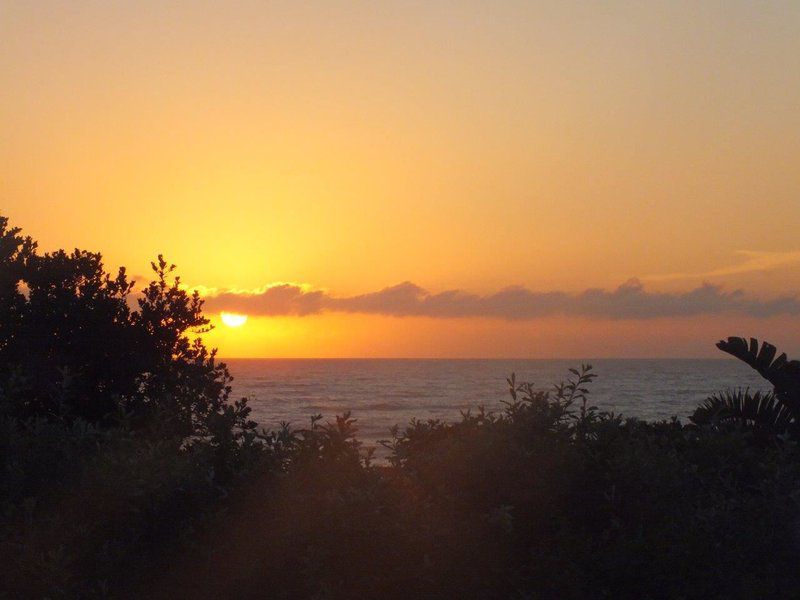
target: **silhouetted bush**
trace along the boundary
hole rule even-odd
[[[157,590],[164,598],[182,594],[193,597],[354,598],[710,598],[795,597],[800,579],[798,501],[800,497],[800,458],[793,443],[762,444],[750,430],[681,425],[677,420],[649,423],[615,416],[588,405],[586,388],[593,375],[588,366],[548,393],[510,379],[511,400],[500,414],[466,412],[459,422],[415,421],[385,442],[390,451],[387,466],[365,461],[349,419],[315,429],[312,442],[289,461],[281,477],[252,479],[192,555]],[[220,571],[219,556],[227,557]]]

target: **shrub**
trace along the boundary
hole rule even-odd
[[[800,461],[792,443],[763,445],[750,430],[680,424],[678,420],[649,423],[601,412],[587,402],[592,369],[574,370],[571,380],[546,392],[510,379],[511,399],[501,413],[465,412],[459,422],[415,421],[384,443],[391,450],[387,465],[364,462],[350,418],[297,434],[283,475],[249,480],[238,499],[198,547],[157,589],[166,597],[182,593],[203,599],[233,593],[239,597],[314,598],[380,597],[385,598],[705,598],[794,597],[798,583],[798,501],[800,497]],[[220,553],[228,558],[223,572],[214,569]]]

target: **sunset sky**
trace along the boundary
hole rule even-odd
[[[159,252],[178,265],[184,283],[203,291],[217,329],[206,338],[224,356],[601,357],[718,356],[713,342],[726,335],[762,336],[790,352],[800,353],[800,3],[795,0],[764,2],[345,2],[64,2],[0,1],[0,211],[48,250],[66,246],[101,251],[109,268],[125,265],[135,276],[148,277],[149,261]],[[225,310],[250,317],[239,328],[223,325],[218,314]]]

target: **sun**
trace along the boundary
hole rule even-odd
[[[220,315],[222,321],[226,326],[234,328],[240,327],[246,323],[248,316],[241,314],[226,312],[222,311]]]

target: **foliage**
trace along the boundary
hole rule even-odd
[[[24,420],[4,415],[0,419],[0,582],[0,598],[5,590],[12,597],[105,597],[111,589],[122,590],[131,581],[147,578],[150,571],[166,562],[169,554],[191,539],[192,532],[224,507],[225,497],[251,473],[278,470],[285,457],[284,437],[279,433],[261,436],[253,432],[245,432],[233,451],[225,451],[210,439],[197,440],[188,446],[178,446],[173,439],[150,436],[124,422],[114,427],[99,427],[80,418],[48,419],[41,417]]]
[[[730,337],[717,343],[719,349],[738,358],[753,368],[774,386],[774,392],[769,394],[756,393],[752,394],[747,390],[728,391],[709,397],[692,415],[691,420],[698,425],[733,426],[743,427],[755,431],[762,440],[776,439],[788,436],[797,441],[800,437],[800,361],[789,360],[784,352],[776,358],[777,348],[766,341],[761,344],[753,337],[748,341],[739,337]]]
[[[173,274],[175,268],[160,257],[151,265],[155,278],[133,302],[133,284],[122,267],[114,276],[106,272],[100,254],[79,250],[68,253],[62,250],[40,254],[31,238],[22,238],[19,228],[10,228],[7,219],[0,216],[0,303],[6,310],[0,312],[0,395],[3,413],[19,418],[79,418],[100,426],[114,426],[124,417],[127,425],[182,444],[187,438],[211,439],[216,446],[232,445],[256,425],[248,420],[249,410],[244,400],[229,402],[231,377],[225,365],[216,361],[216,351],[206,349],[199,335],[210,330],[208,319],[202,314],[203,302],[196,292],[189,294]]]
[[[793,598],[799,582],[797,509],[800,498],[800,463],[794,444],[759,444],[749,429],[685,425],[676,420],[648,423],[599,411],[587,402],[593,372],[588,365],[549,391],[509,378],[510,399],[501,412],[465,412],[457,423],[413,420],[403,431],[396,427],[385,445],[390,452],[387,466],[363,461],[348,417],[295,436],[294,445],[308,434],[310,443],[289,458],[282,476],[251,479],[191,555],[155,588],[162,596],[220,597],[233,590],[238,597],[258,598],[267,590],[275,598],[618,598]],[[221,573],[216,556],[228,558]]]
[[[710,397],[684,426],[677,420],[648,423],[601,411],[589,402],[594,371],[588,364],[571,371],[566,381],[547,389],[509,377],[509,399],[498,412],[466,410],[456,422],[414,420],[383,442],[387,460],[378,462],[357,438],[357,421],[348,413],[326,422],[317,414],[304,429],[256,430],[245,401],[229,402],[231,375],[196,336],[209,329],[199,296],[187,292],[163,257],[153,263],[154,279],[133,302],[133,286],[122,269],[113,276],[105,272],[100,255],[81,251],[39,254],[36,244],[0,216],[0,598],[186,597],[299,598],[794,598],[800,582],[800,457],[795,439],[794,364],[768,345],[731,338],[719,346],[749,363],[774,384],[775,394],[727,392]]]
[[[704,426],[740,425],[752,428],[765,436],[772,437],[785,435],[791,425],[793,417],[787,407],[779,402],[774,393],[751,392],[740,388],[734,391],[726,391],[710,396],[698,407],[690,418],[693,423]]]
[[[105,271],[100,254],[80,250],[40,253],[36,243],[0,215],[0,566],[0,579],[15,597],[102,595],[111,575],[120,576],[123,564],[137,561],[138,552],[153,559],[158,540],[174,543],[196,523],[219,508],[220,499],[257,463],[281,463],[280,439],[257,433],[245,400],[229,401],[231,375],[197,336],[209,330],[199,295],[187,292],[161,255],[152,265],[155,278],[136,298],[124,267],[113,275]]]
[[[730,337],[717,343],[717,347],[743,361],[755,369],[766,379],[775,386],[776,394],[785,405],[797,415],[800,407],[800,361],[789,360],[784,352],[775,359],[777,351],[774,345],[764,341],[759,349],[758,339],[750,338],[749,345],[744,338],[736,337]]]

